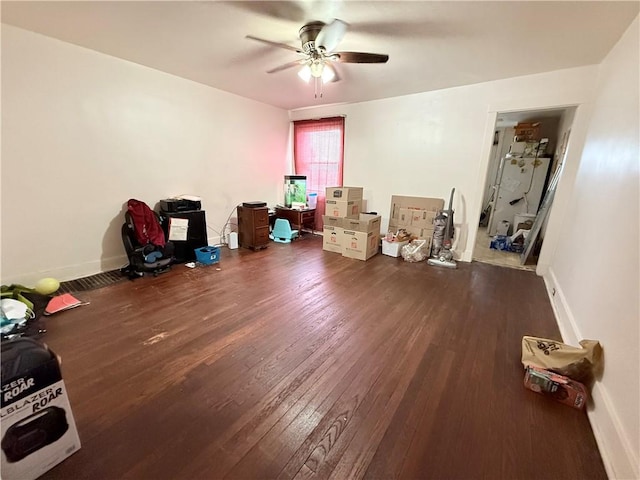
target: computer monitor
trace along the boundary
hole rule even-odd
[[[301,203],[306,204],[306,176],[296,175],[285,175],[284,201],[285,207],[291,208],[294,203]]]

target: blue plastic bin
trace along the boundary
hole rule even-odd
[[[195,249],[196,259],[199,263],[206,265],[211,265],[219,262],[220,258],[220,247],[207,246]]]

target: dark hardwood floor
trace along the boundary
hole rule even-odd
[[[456,271],[379,255],[364,263],[321,250],[321,238],[308,235],[292,244],[272,244],[264,251],[223,249],[221,264],[190,270],[181,265],[156,278],[148,277],[77,295],[92,304],[49,317],[45,342],[63,358],[62,368],[83,448],[42,478],[71,479],[365,478],[372,479],[605,479],[606,475],[586,414],[525,389],[520,358],[521,339],[524,334],[560,338],[542,280],[533,273],[477,263],[460,263]]]

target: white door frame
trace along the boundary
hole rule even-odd
[[[576,110],[571,129],[571,133],[567,147],[565,158],[565,163],[550,212],[544,240],[537,264],[536,273],[541,276],[546,273],[552,261],[561,233],[562,221],[565,215],[572,193],[581,157],[588,126],[591,117],[592,107],[583,97],[573,102],[567,102],[541,101],[534,103],[519,105],[512,104],[499,106],[489,106],[485,126],[485,131],[477,182],[478,187],[475,202],[476,207],[471,211],[470,219],[480,219],[484,192],[484,186],[489,165],[493,134],[498,114],[515,112],[570,108],[575,106]],[[478,231],[478,221],[473,220],[470,224],[468,243],[462,259],[466,261],[472,261],[473,252]]]

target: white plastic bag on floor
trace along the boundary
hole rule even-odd
[[[405,261],[412,262],[418,262],[426,260],[430,254],[429,248],[427,246],[427,240],[421,239],[417,239],[419,240],[414,240],[407,244],[402,247],[401,252],[402,257]]]

